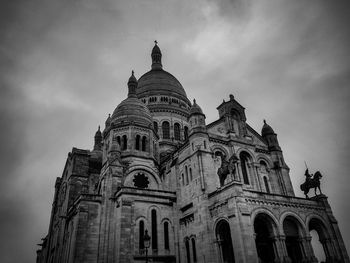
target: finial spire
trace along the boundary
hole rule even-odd
[[[266,120],[265,119],[263,120],[264,124],[266,124]]]
[[[157,40],[154,41],[155,45],[152,50],[151,56],[152,58],[152,70],[161,70],[162,68],[161,58],[162,56],[160,48],[159,48]]]

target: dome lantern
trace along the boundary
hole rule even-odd
[[[95,134],[94,139],[94,148],[95,152],[97,150],[101,151],[102,149],[102,134],[100,130],[100,126],[98,126],[98,129]]]
[[[137,85],[138,83],[136,77],[134,76],[134,72],[132,69],[132,74],[129,79],[128,82],[128,95],[129,99],[131,97],[135,97],[135,98],[137,97],[136,92]]]
[[[162,68],[161,58],[162,56],[161,51],[157,44],[159,43],[155,40],[155,46],[153,47],[151,55],[152,59],[152,70],[161,70]]]

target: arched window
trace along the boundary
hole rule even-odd
[[[169,122],[165,121],[162,123],[162,127],[163,139],[170,139],[170,127]]]
[[[142,151],[146,151],[146,143],[147,141],[146,136],[143,136],[142,139]]]
[[[154,121],[153,124],[154,126],[154,130],[157,135],[158,133],[158,123]]]
[[[192,247],[193,261],[194,263],[197,262],[196,248],[195,239],[193,238],[191,239]]]
[[[266,176],[263,177],[265,188],[267,193],[270,193],[270,190],[267,178]]]
[[[193,179],[192,173],[192,169],[190,167],[189,169],[190,181],[194,180]]]
[[[187,259],[187,263],[191,263],[190,254],[190,247],[189,240],[187,237],[185,241],[186,253]]]
[[[204,141],[204,149],[206,149],[206,141]]]
[[[151,216],[152,230],[152,248],[153,250],[157,250],[158,248],[157,231],[157,217],[156,210],[153,209],[151,212]]]
[[[117,136],[117,142],[119,145],[120,147],[121,145],[121,141],[120,136]]]
[[[188,138],[188,128],[186,125],[184,128],[184,139],[187,140]]]
[[[164,222],[164,248],[167,250],[169,250],[169,224],[168,222]]]
[[[135,148],[136,150],[140,150],[140,135],[136,135]]]
[[[174,126],[174,139],[176,140],[180,140],[180,125],[179,123],[175,123]]]
[[[268,172],[267,165],[264,161],[260,161],[260,171],[263,173],[267,173]]]
[[[182,172],[182,184],[185,185],[185,183],[184,174]]]
[[[249,155],[245,152],[243,152],[240,154],[241,166],[243,176],[243,180],[244,184],[249,184],[249,167],[248,169]]]
[[[186,165],[185,167],[185,171],[186,179],[186,185],[190,184],[189,183],[188,169]]]
[[[122,138],[123,140],[122,150],[127,150],[127,136],[125,135],[124,134]]]
[[[144,243],[143,239],[144,233],[144,223],[145,222],[141,221],[139,223],[139,249],[142,250],[144,249]]]

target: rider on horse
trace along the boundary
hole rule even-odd
[[[305,172],[306,179],[306,183],[309,183],[311,181],[312,177],[313,176],[309,174],[308,167]]]
[[[306,168],[305,175],[306,179],[304,183],[300,185],[301,190],[303,191],[307,199],[308,197],[308,195],[309,189],[314,188],[315,190],[315,195],[317,195],[316,191],[318,188],[321,195],[322,193],[320,186],[320,180],[322,177],[321,173],[318,171],[313,175],[308,173],[310,172]]]

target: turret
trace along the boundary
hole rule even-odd
[[[199,105],[197,104],[195,99],[194,98],[192,107],[190,109],[189,121],[190,123],[190,134],[199,131],[206,132],[206,126],[205,119],[206,117],[203,112]]]
[[[191,145],[193,151],[196,151],[198,147],[198,149],[207,150],[209,147],[209,139],[206,126],[205,119],[206,117],[203,112],[199,105],[197,104],[195,99],[194,98],[192,107],[190,109],[189,121],[190,125],[189,136],[189,141]]]
[[[219,117],[224,119],[225,120],[225,124],[228,132],[229,133],[235,136],[241,137],[245,137],[247,134],[246,119],[245,112],[245,108],[237,102],[232,94],[230,94],[229,97],[229,101],[227,101],[223,100],[223,103],[216,108],[219,112]]]
[[[272,127],[267,124],[264,119],[264,124],[261,133],[263,138],[266,142],[269,150],[271,154],[271,158],[273,162],[273,169],[279,178],[280,184],[280,193],[284,195],[294,196],[294,191],[291,182],[289,174],[289,168],[285,162],[281,148],[277,139],[277,135],[272,128]]]
[[[98,126],[98,129],[96,133],[95,132],[94,141],[94,151],[102,151],[102,134],[100,130],[100,126]]]
[[[277,135],[271,127],[266,122],[266,120],[264,120],[264,124],[261,132],[262,136],[265,140],[267,144],[270,151],[281,151],[281,149],[278,142]]]

